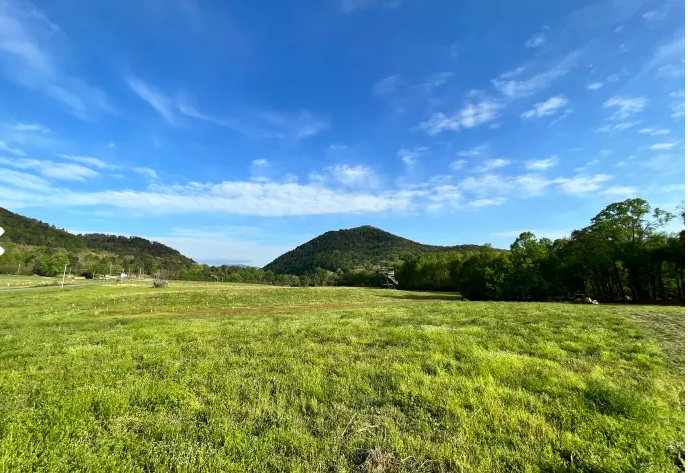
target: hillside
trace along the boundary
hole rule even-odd
[[[347,270],[359,267],[374,267],[383,264],[390,264],[407,254],[417,256],[422,254],[455,251],[459,252],[478,251],[483,246],[470,244],[453,246],[439,246],[427,245],[403,238],[372,226],[362,226],[356,228],[327,232],[282,255],[267,265],[265,269],[270,270],[278,274],[293,274],[298,275],[312,273],[318,267],[333,271],[337,269]]]
[[[193,264],[193,260],[183,255],[176,250],[163,244],[138,237],[129,237],[96,233],[76,235],[46,223],[14,213],[4,208],[0,208],[0,226],[6,231],[0,239],[7,252],[0,259],[0,272],[10,270],[14,272],[18,266],[23,265],[28,272],[46,273],[45,268],[52,265],[47,260],[57,252],[66,253],[66,257],[77,266],[76,261],[83,261],[86,254],[93,260],[94,255],[101,260],[107,259],[107,263],[128,262],[134,270],[139,267],[153,268],[172,267]]]

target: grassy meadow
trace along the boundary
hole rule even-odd
[[[220,472],[348,472],[503,472],[671,472],[684,470],[684,308],[669,307],[462,302],[450,294],[343,288],[282,288],[253,285],[172,282],[170,287],[154,290],[147,281],[59,290],[3,292],[0,296],[0,472]]]

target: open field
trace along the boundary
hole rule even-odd
[[[0,294],[0,471],[119,471],[123,472],[184,471],[368,471],[672,472],[682,471],[684,458],[684,308],[665,307],[459,302],[450,294],[338,288],[280,288],[264,286],[173,282],[169,288],[152,289],[149,282],[110,286],[89,286],[68,291],[32,291]]]
[[[6,289],[32,287],[51,286],[56,286],[62,284],[62,276],[56,277],[46,277],[34,275],[35,276],[0,274],[0,290]],[[106,281],[93,280],[89,279],[83,279],[65,278],[64,286],[83,285],[93,285],[106,283]],[[114,280],[111,280],[110,282],[114,283]]]

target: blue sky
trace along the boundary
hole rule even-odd
[[[167,243],[201,262],[263,264],[324,231],[369,224],[421,242],[434,244],[485,243],[506,248],[523,229],[551,239],[583,226],[606,204],[636,195],[672,212],[685,195],[684,101],[685,11],[681,1],[531,1],[347,0],[230,2],[203,0],[126,0],[110,2],[0,0],[0,206],[74,231],[139,235]]]

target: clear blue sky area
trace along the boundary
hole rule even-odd
[[[683,1],[574,1],[332,0],[294,1],[126,0],[109,2],[0,0],[0,206],[78,232],[100,232],[149,237],[170,245],[201,262],[262,264],[324,231],[367,224],[428,244],[486,243],[506,248],[523,229],[554,239],[584,225],[607,204],[637,195],[672,212],[685,195],[684,100],[685,14]]]

